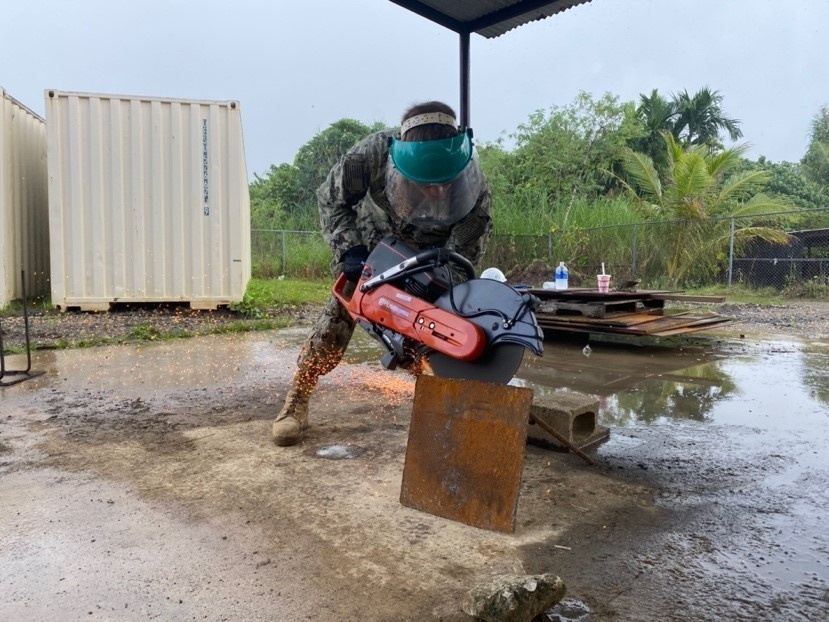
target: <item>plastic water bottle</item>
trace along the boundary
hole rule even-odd
[[[568,282],[569,274],[568,270],[563,261],[558,264],[555,270],[555,290],[566,290],[568,287]]]

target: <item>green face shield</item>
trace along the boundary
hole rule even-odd
[[[390,157],[396,169],[404,176],[414,182],[421,184],[442,184],[451,181],[463,171],[472,157],[473,151],[470,133],[466,132],[457,136],[437,140],[409,142],[391,138]]]
[[[386,184],[385,193],[394,214],[403,223],[414,225],[425,230],[445,231],[472,211],[483,190],[485,182],[474,149],[472,155],[459,173],[449,180],[441,183],[418,183],[403,174],[389,158],[386,174]]]

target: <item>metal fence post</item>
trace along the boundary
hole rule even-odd
[[[633,229],[632,252],[631,274],[631,278],[636,278],[636,269],[637,241],[638,225],[634,223]]]
[[[287,274],[287,261],[286,238],[286,234],[285,230],[282,230],[282,272],[281,270],[282,275]]]
[[[728,275],[728,284],[729,289],[732,285],[733,274],[734,252],[735,221],[733,216],[731,218],[730,238],[729,243],[729,264],[727,273]]]

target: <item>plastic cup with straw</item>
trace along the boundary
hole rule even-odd
[[[597,275],[598,289],[599,293],[608,293],[611,275],[606,274],[605,265],[603,261],[601,265],[602,269],[601,274]]]

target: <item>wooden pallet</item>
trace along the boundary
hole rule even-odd
[[[725,317],[715,313],[665,313],[664,306],[665,300],[719,303],[724,301],[724,297],[703,296],[688,296],[681,293],[651,290],[631,292],[610,292],[602,295],[596,289],[540,290],[529,290],[543,301],[536,312],[538,323],[543,329],[569,332],[622,334],[636,336],[664,337],[701,331],[732,322],[733,318]]]
[[[542,302],[538,312],[555,315],[581,315],[592,318],[601,318],[613,312],[625,312],[632,313],[643,308],[642,302],[638,300],[594,301],[573,301],[551,300]]]

